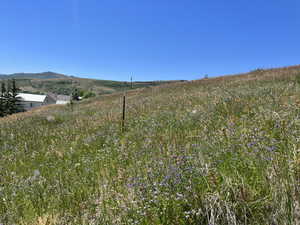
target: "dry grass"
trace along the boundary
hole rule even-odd
[[[259,70],[243,75],[206,79],[189,82],[164,85],[158,87],[135,90],[127,92],[127,111],[126,132],[122,133],[120,125],[122,94],[107,95],[76,104],[73,110],[66,106],[50,106],[37,109],[30,112],[17,114],[0,120],[1,181],[0,192],[0,223],[7,224],[177,224],[272,224],[277,225],[299,224],[300,136],[299,101],[300,91],[299,76],[300,66],[273,70]]]

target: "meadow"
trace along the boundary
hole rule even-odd
[[[0,224],[7,225],[19,224],[24,225],[108,224],[117,225],[138,224],[169,225],[191,224],[208,225],[289,225],[300,224],[300,66],[268,70],[256,70],[248,74],[206,79],[127,91],[126,128],[122,133],[121,125],[122,93],[102,96],[84,101],[73,106],[50,106],[0,119]]]

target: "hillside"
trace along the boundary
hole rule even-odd
[[[63,78],[67,78],[69,77],[65,75],[52,72],[44,72],[42,73],[21,73],[7,74],[0,74],[0,79],[52,79]]]
[[[121,110],[122,94],[118,93],[102,96],[76,104],[71,108],[67,106],[50,106],[0,119],[0,171],[1,175],[0,198],[0,224],[36,224],[60,225],[73,224],[155,224],[199,224],[230,225],[275,224],[279,225],[299,224],[300,220],[300,139],[300,66],[284,68],[267,70],[256,70],[246,74],[163,85],[156,87],[127,91],[126,131],[121,131]]]
[[[57,94],[70,95],[75,87],[84,93],[92,92],[97,95],[108,94],[131,89],[131,85],[129,82],[125,82],[105,80],[88,79],[71,76],[50,72],[45,72],[43,73],[19,73],[8,75],[0,75],[0,80],[16,79],[18,87],[24,92],[32,93],[43,94],[51,92]],[[134,89],[138,88],[154,86],[160,85],[166,83],[177,82],[175,81],[155,81],[151,82],[134,82],[133,85]]]

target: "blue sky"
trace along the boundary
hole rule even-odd
[[[129,80],[131,75],[136,80],[200,79],[206,74],[213,76],[243,72],[258,68],[266,68],[300,64],[300,0],[290,0],[179,0],[43,0],[2,0],[0,6],[0,73],[53,71],[78,76],[102,79],[121,80]]]

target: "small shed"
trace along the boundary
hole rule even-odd
[[[57,95],[56,98],[56,104],[60,104],[63,105],[67,104],[71,102],[71,96],[63,95]]]

